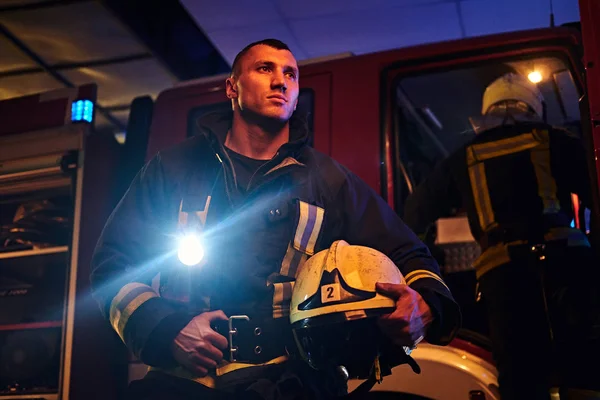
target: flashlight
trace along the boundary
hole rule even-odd
[[[200,239],[198,235],[192,233],[188,233],[180,238],[179,242],[178,253],[178,258],[184,265],[189,266],[194,266],[200,263],[204,256],[204,250]]]

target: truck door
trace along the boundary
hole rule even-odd
[[[588,132],[589,158],[595,166],[595,175],[592,181],[593,193],[595,197],[593,216],[600,219],[600,108],[600,26],[596,23],[600,18],[600,2],[593,0],[580,0],[579,4],[583,46],[584,50],[584,64],[586,71],[586,95],[582,102],[582,115],[586,120],[583,128]],[[599,235],[594,235],[592,239],[596,248],[600,245]],[[600,221],[596,220],[592,226],[600,226]]]
[[[485,88],[498,77],[509,72],[523,75],[535,82],[542,92],[546,103],[548,123],[567,129],[578,135],[586,135],[583,126],[588,123],[580,114],[579,100],[584,93],[583,68],[580,58],[578,32],[562,28],[558,28],[494,37],[490,39],[498,42],[481,41],[456,49],[448,49],[447,53],[410,63],[400,62],[387,68],[382,78],[388,89],[386,141],[390,143],[388,178],[393,184],[393,193],[388,192],[388,199],[401,215],[405,199],[415,186],[422,182],[438,163],[474,137],[471,118],[481,116],[481,102]],[[464,211],[459,209],[439,221],[430,229],[438,235],[425,238],[440,251],[440,256],[444,261],[441,266],[445,278],[463,309],[464,327],[486,335],[487,325],[482,306],[475,301],[476,280],[472,266],[481,251],[471,235]],[[589,230],[591,212],[582,209],[573,224]]]

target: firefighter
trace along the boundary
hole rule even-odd
[[[600,373],[596,360],[599,355],[598,329],[597,266],[585,232],[570,226],[574,218],[571,194],[577,194],[583,205],[591,209],[591,194],[587,164],[581,140],[570,132],[550,126],[545,122],[544,99],[538,87],[520,75],[511,73],[501,76],[488,86],[483,96],[482,117],[471,119],[476,135],[474,139],[438,164],[432,172],[406,200],[404,212],[405,223],[417,233],[423,234],[437,218],[450,215],[455,210],[466,210],[472,235],[479,243],[482,253],[474,265],[481,293],[486,304],[495,359],[499,372],[500,391],[503,399],[549,399],[549,388],[557,386],[582,389],[598,389]]]
[[[451,340],[461,322],[458,307],[439,274],[439,267],[428,250],[373,190],[343,166],[308,146],[306,125],[292,118],[299,96],[299,73],[296,60],[287,45],[273,38],[247,45],[234,60],[231,76],[226,81],[226,93],[232,104],[231,112],[210,114],[197,120],[195,137],[158,153],[143,167],[105,225],[93,256],[92,291],[104,314],[131,352],[151,368],[144,378],[131,383],[128,396],[133,399],[210,399],[214,398],[307,399],[329,398],[343,392],[343,383],[313,369],[297,355],[289,317],[290,302],[297,269],[316,252],[329,248],[335,240],[343,239],[352,244],[372,247],[389,256],[407,279],[406,284],[383,282],[376,289],[394,300],[396,308],[380,320],[381,330],[398,346],[412,346],[423,337],[432,343],[445,344]],[[194,255],[177,247],[180,242]]]

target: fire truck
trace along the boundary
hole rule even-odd
[[[577,211],[573,225],[587,232],[596,247],[599,235],[589,229],[600,216],[599,186],[600,181],[600,27],[592,21],[600,20],[600,1],[580,0],[581,24],[493,35],[425,45],[357,56],[343,54],[323,60],[301,62],[300,96],[297,113],[305,117],[311,132],[311,145],[345,165],[379,193],[401,216],[405,199],[441,160],[472,138],[469,118],[480,114],[482,93],[490,80],[507,72],[522,74],[536,81],[546,100],[548,121],[581,135],[588,152],[594,191],[594,210],[579,209],[576,197],[572,203]],[[95,168],[94,162],[115,165],[119,172],[118,180],[80,178],[81,204],[94,204],[99,210],[87,212],[79,206],[76,228],[68,247],[86,248],[87,253],[72,253],[68,275],[76,274],[66,292],[65,317],[59,326],[68,330],[56,341],[62,346],[56,364],[58,377],[52,389],[58,398],[116,398],[125,383],[116,377],[115,368],[95,352],[94,382],[105,381],[103,397],[75,384],[87,373],[83,355],[91,342],[106,343],[104,350],[122,354],[122,348],[113,343],[115,334],[104,332],[98,315],[76,313],[85,308],[87,284],[79,279],[88,272],[89,252],[101,225],[106,218],[106,204],[113,205],[143,163],[159,151],[194,135],[194,121],[207,113],[232,107],[225,95],[225,75],[181,83],[164,91],[154,100],[149,97],[136,98],[132,104],[125,143],[118,149],[111,149],[84,163],[91,170]],[[464,214],[457,210],[456,215],[436,221],[437,234],[431,244],[445,253],[442,274],[461,306],[464,319],[463,329],[449,346],[441,347],[422,343],[412,354],[423,370],[418,376],[406,366],[397,367],[391,376],[372,389],[374,395],[405,394],[415,399],[498,399],[497,374],[492,357],[482,305],[477,301],[475,275],[471,264],[480,252],[468,230]],[[5,160],[21,160],[19,145],[10,152],[1,152],[0,180],[13,172],[5,169]],[[132,380],[145,372],[145,366],[131,359],[125,379]],[[95,136],[89,133],[75,153],[95,154],[87,144]],[[72,106],[86,97],[74,96],[67,105]]]
[[[595,155],[600,148],[598,82],[594,75],[597,65],[594,40],[599,40],[600,31],[588,24],[593,12],[600,13],[600,4],[592,1],[581,1],[581,32],[576,26],[554,27],[440,43],[358,56],[340,55],[324,61],[301,63],[300,95],[297,112],[305,117],[312,133],[312,145],[318,150],[329,155],[356,173],[379,193],[401,216],[404,201],[413,188],[423,180],[436,164],[474,137],[468,118],[480,115],[482,95],[487,84],[508,71],[521,74],[536,82],[545,98],[549,123],[566,128],[583,137],[589,150],[590,165],[600,172],[600,162]],[[463,309],[464,328],[450,346],[442,347],[422,344],[412,353],[424,372],[417,376],[406,366],[400,366],[373,391],[404,393],[435,399],[499,398],[496,372],[491,354],[483,305],[477,301],[475,275],[472,265],[480,250],[469,231],[465,216],[458,210],[455,216],[438,220],[433,244],[444,252],[443,275]],[[182,83],[162,92],[151,106],[132,109],[132,113],[147,114],[151,108],[153,114],[145,152],[147,159],[164,148],[182,141],[194,134],[194,120],[207,113],[232,107],[225,95],[225,75]],[[593,180],[595,191],[595,210],[578,210],[574,225],[589,233],[590,219],[598,217],[598,184],[600,176],[595,174]]]

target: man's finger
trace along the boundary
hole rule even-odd
[[[206,319],[207,318],[209,322],[212,322],[216,320],[228,320],[228,318],[222,310],[215,310],[217,311],[212,311],[203,313]]]
[[[190,356],[190,358],[191,362],[195,365],[207,369],[214,368],[217,366],[217,362],[214,360],[198,352],[197,352]]]
[[[190,364],[185,367],[197,376],[200,377],[205,377],[208,373],[208,369],[199,365],[197,365],[194,363],[188,363]]]
[[[215,331],[206,334],[206,339],[213,345],[217,348],[222,349],[226,349],[228,346],[228,340],[222,335]]]
[[[203,342],[203,343],[195,348],[198,353],[218,362],[222,360],[223,358],[223,353],[218,349],[208,342]]]
[[[401,287],[401,285],[392,283],[385,283],[377,282],[376,285],[376,289],[379,293],[390,297],[394,299],[398,299],[400,296],[402,292]]]
[[[378,318],[377,322],[380,327],[387,327],[402,328],[406,327],[410,325],[410,322],[405,320],[405,319],[398,318],[392,314],[387,314],[389,315],[383,315]]]

